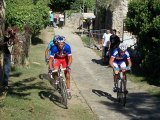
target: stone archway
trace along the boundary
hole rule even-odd
[[[105,24],[105,28],[110,29],[112,28],[112,23],[113,25],[112,21],[113,23],[113,14],[111,10],[107,9],[106,11]]]

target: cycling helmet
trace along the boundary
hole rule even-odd
[[[61,36],[59,38],[58,36],[57,42],[65,42],[65,37]]]
[[[122,42],[119,46],[119,49],[123,51],[126,51],[127,49],[127,45],[123,43]]]
[[[53,42],[56,42],[60,36],[59,35],[55,35],[53,39]]]

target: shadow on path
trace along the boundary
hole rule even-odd
[[[40,91],[39,94],[40,98],[43,99],[47,98],[51,101],[56,105],[62,108],[65,108],[66,110],[65,106],[62,105],[61,101],[61,97],[59,93],[56,89],[54,89],[53,85],[52,87],[53,89],[48,90],[50,91]],[[50,81],[50,79],[48,75],[49,74],[41,74],[40,73],[39,78],[43,80],[44,79]]]
[[[93,90],[91,91],[100,97],[103,96],[114,102],[117,102],[117,99],[113,98],[112,95],[106,92],[104,92],[100,90],[91,89]]]
[[[21,72],[17,72],[17,73],[10,74],[10,77],[19,77],[23,74]]]
[[[47,75],[49,74],[40,74],[39,77],[41,80],[45,79],[46,80],[50,80],[49,76]]]
[[[105,62],[104,64],[102,60],[103,59],[97,59],[99,60],[95,59],[90,60],[94,63],[98,64],[102,66],[108,66],[109,64]]]
[[[103,65],[102,60],[103,59],[97,59],[99,60],[95,59],[90,60],[94,63],[101,65]]]
[[[65,105],[64,107],[61,103],[61,97],[51,92],[50,93],[51,89],[50,91],[40,91],[39,94],[40,98],[43,99],[47,98],[51,101],[56,105],[60,107],[65,109]],[[51,90],[55,92],[57,91],[55,90]]]
[[[129,93],[127,97],[127,100],[126,107],[124,107],[120,104],[115,103],[117,100],[110,95],[109,93],[101,91],[102,90],[94,90],[93,88],[92,92],[99,96],[103,96],[114,102],[104,101],[99,101],[99,103],[106,105],[110,109],[114,110],[119,113],[124,114],[124,115],[129,117],[130,119],[131,120],[160,120],[160,99],[156,97],[151,96],[147,93]]]

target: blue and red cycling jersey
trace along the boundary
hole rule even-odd
[[[54,45],[54,44],[53,40],[51,40],[48,45],[47,47],[49,50],[48,56],[49,55],[50,57],[51,53],[51,49]]]
[[[120,65],[121,63],[127,61],[125,60],[130,59],[130,56],[128,51],[125,51],[125,54],[122,56],[120,56],[119,52],[119,48],[115,48],[112,55],[110,56],[114,58],[115,58],[114,61],[116,63]]]
[[[65,43],[62,51],[60,51],[56,45],[52,47],[50,57],[63,58],[65,58],[67,56],[71,56],[72,55],[71,51],[71,47],[66,43]]]

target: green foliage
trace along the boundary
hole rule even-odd
[[[50,6],[53,10],[54,11],[59,11],[70,10],[70,9],[74,10],[78,10],[79,12],[80,9],[80,5],[82,8],[84,2],[84,7],[90,10],[94,9],[95,7],[95,2],[97,1],[93,0],[50,0]]]
[[[40,30],[41,29],[45,27],[48,23],[49,17],[48,13],[49,9],[47,6],[47,0],[36,0],[36,3],[31,0],[6,0],[7,7],[6,10],[6,25],[9,26],[16,26],[22,30],[26,24],[30,26],[32,30],[32,34],[37,34]]]
[[[138,41],[138,45],[140,49],[143,54],[144,58],[143,59],[143,66],[145,70],[147,76],[150,77],[160,79],[160,53],[159,55],[160,47],[160,15],[160,0],[134,0],[129,3],[127,16],[126,21],[125,20],[127,30],[131,32],[135,35],[137,35]],[[160,80],[157,80],[156,83],[160,84]]]
[[[54,11],[60,11],[69,10],[72,3],[76,1],[77,0],[50,0],[50,6],[53,10]]]
[[[97,7],[105,9],[110,9],[112,11],[120,4],[121,0],[97,0]]]
[[[84,7],[90,10],[93,10],[95,7],[96,1],[94,0],[76,0],[75,2],[71,4],[71,9],[75,10],[79,10],[81,6],[82,9],[84,3]]]

